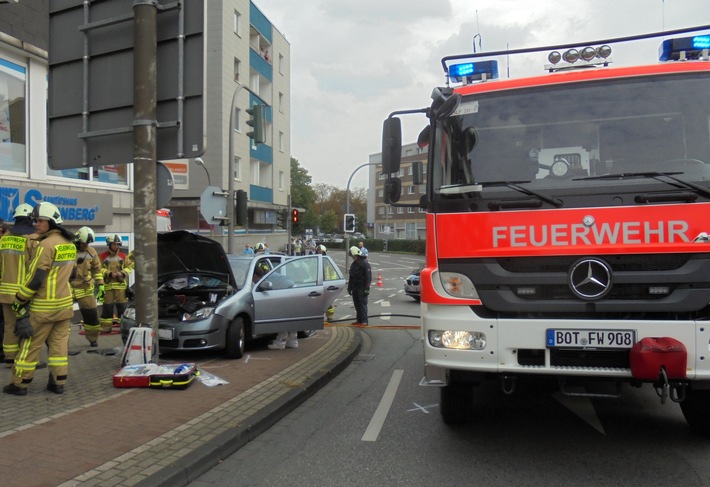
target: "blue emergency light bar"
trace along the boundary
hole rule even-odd
[[[449,67],[449,76],[452,82],[463,82],[464,80],[469,83],[475,80],[490,79],[494,79],[498,78],[498,63],[494,60],[487,60],[489,61],[470,62],[459,64],[454,64]]]
[[[690,37],[668,39],[663,41],[659,49],[659,61],[680,60],[681,52],[685,52],[686,59],[697,59],[705,49],[710,49],[710,35],[699,35]]]

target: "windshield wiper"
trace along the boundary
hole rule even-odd
[[[605,180],[616,179],[639,178],[647,178],[654,179],[667,184],[673,184],[668,181],[659,178],[665,177],[687,189],[692,189],[706,197],[710,198],[710,189],[700,185],[675,177],[678,174],[683,174],[683,172],[678,171],[676,172],[636,172],[609,174],[579,178],[574,178],[575,181],[584,180]]]
[[[504,186],[530,196],[533,196],[554,206],[559,207],[563,206],[563,201],[558,198],[554,198],[546,194],[531,190],[519,185],[521,184],[530,183],[530,181],[488,181],[480,183],[481,186]]]

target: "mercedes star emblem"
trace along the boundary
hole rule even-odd
[[[605,261],[597,258],[583,258],[573,264],[569,272],[569,285],[574,294],[580,298],[587,300],[594,300],[599,299],[606,295],[610,290],[612,285],[612,275],[610,267]]]

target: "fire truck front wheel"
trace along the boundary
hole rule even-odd
[[[474,384],[467,382],[450,382],[448,385],[441,388],[440,405],[441,416],[445,424],[462,424],[469,423],[472,419],[472,414],[474,390]]]
[[[679,403],[683,414],[687,422],[695,433],[705,436],[710,436],[710,390],[703,390],[693,389],[691,384],[686,390],[684,400]]]

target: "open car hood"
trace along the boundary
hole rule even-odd
[[[158,234],[157,239],[158,267],[158,280],[162,281],[169,276],[181,273],[216,274],[228,276],[230,284],[234,285],[235,281],[228,259],[222,247],[218,242],[202,236],[185,231],[176,231]]]

